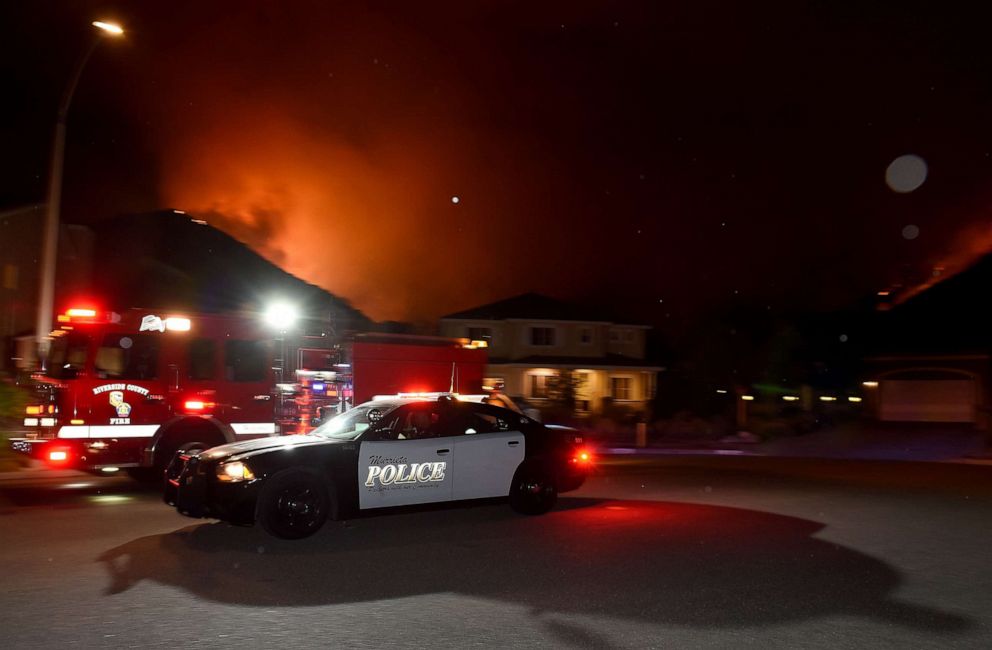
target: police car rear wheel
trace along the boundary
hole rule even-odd
[[[257,519],[264,529],[273,536],[285,539],[299,539],[311,535],[320,529],[328,517],[330,502],[325,485],[316,475],[302,470],[286,470],[272,477],[263,488],[258,500]]]
[[[555,504],[557,500],[557,489],[554,481],[551,477],[544,473],[533,470],[519,473],[515,478],[510,496],[510,504],[513,509],[521,514],[538,515],[548,512]]]

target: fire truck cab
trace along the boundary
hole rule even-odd
[[[11,441],[14,448],[54,466],[108,473],[123,469],[135,475],[159,476],[178,450],[204,449],[229,442],[279,434],[275,416],[274,344],[271,333],[256,318],[213,315],[186,315],[134,309],[118,313],[87,309],[71,309],[59,317],[60,329],[54,332],[46,370],[36,376],[39,397],[27,410],[24,421],[28,436]]]

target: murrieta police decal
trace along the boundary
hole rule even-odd
[[[442,482],[445,478],[446,462],[407,463],[406,457],[388,458],[380,456],[370,456],[368,474],[364,485],[370,488],[392,486],[401,486],[417,484],[428,484],[434,482]]]

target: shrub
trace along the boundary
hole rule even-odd
[[[7,424],[20,421],[30,400],[30,393],[22,388],[6,381],[0,380],[0,423]]]

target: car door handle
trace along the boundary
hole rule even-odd
[[[438,449],[437,452],[438,455],[447,455],[450,451],[450,449],[446,448],[442,449]]]
[[[520,442],[515,440],[513,441],[508,441],[508,446],[517,446],[519,443]]]

